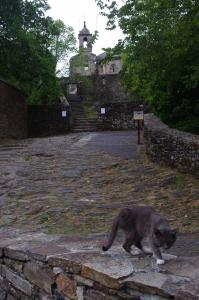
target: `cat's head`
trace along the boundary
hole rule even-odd
[[[156,245],[165,249],[169,249],[173,245],[176,240],[177,232],[176,230],[171,230],[173,229],[164,228],[166,229],[155,229],[154,232]]]

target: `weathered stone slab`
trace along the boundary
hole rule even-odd
[[[84,277],[77,275],[75,275],[74,278],[78,284],[79,285],[87,286],[89,287],[93,287],[94,283],[92,280],[84,278]]]
[[[25,294],[29,296],[33,295],[32,294],[33,286],[26,280],[25,280],[19,276],[11,270],[5,266],[2,266],[4,270],[5,278],[17,289],[21,291]]]
[[[189,284],[186,284],[180,288],[180,290],[178,291],[175,299],[178,300],[198,300],[199,298],[199,277],[198,280],[193,283]]]
[[[79,274],[81,271],[82,267],[80,262],[79,261],[71,260],[61,256],[52,256],[48,258],[47,257],[48,264],[53,267],[60,267],[65,270],[73,272],[75,274]]]
[[[56,279],[57,289],[65,296],[70,298],[71,299],[76,299],[77,295],[77,286],[75,280],[74,280],[68,276],[64,274],[59,274]]]
[[[128,288],[137,289],[143,292],[147,292],[153,294],[158,294],[163,296],[168,297],[174,296],[179,288],[179,285],[190,281],[190,279],[188,278],[178,276],[170,275],[165,274],[157,272],[149,272],[143,273],[142,272],[134,275],[128,278],[123,281]]]
[[[24,274],[25,276],[30,282],[39,287],[46,292],[46,293],[51,294],[52,290],[51,289],[52,285],[54,282],[54,276],[53,272],[49,267],[45,266],[42,267],[35,263],[29,262],[25,264],[24,270]]]
[[[9,293],[6,299],[7,300],[16,300],[16,298],[13,298],[15,297],[10,294]]]
[[[2,278],[2,280],[0,277],[0,288],[1,288],[14,297],[15,300],[20,300],[24,299],[22,300],[26,300],[30,297],[29,296],[24,294],[24,292],[23,292],[12,285],[6,278]]]
[[[115,296],[108,295],[102,292],[90,289],[89,289],[86,294],[86,299],[89,300],[95,300],[93,299],[100,300],[118,300],[118,298],[119,297]]]
[[[112,290],[108,289],[109,294],[114,296],[117,297],[117,296],[120,297],[121,300],[141,300],[139,293],[133,292],[135,293],[131,292],[133,293],[128,292],[127,288],[126,290],[122,289],[118,291],[119,290]]]
[[[199,256],[197,257],[188,258],[184,257],[180,257],[173,261],[172,260],[168,262],[167,262],[165,266],[161,266],[161,270],[165,270],[170,273],[179,276],[188,277],[194,279],[198,277],[199,277]]]
[[[4,268],[2,264],[0,264],[0,279],[1,281],[2,277],[5,277],[5,272]]]
[[[39,294],[36,295],[34,299],[35,300],[54,300],[57,299],[53,296],[55,295],[45,295],[47,294],[42,291],[40,291]],[[30,300],[28,299],[22,299],[25,300]]]
[[[53,269],[53,273],[56,275],[61,274],[59,273],[64,273],[64,270],[63,269],[58,267],[54,267]]]
[[[3,260],[5,265],[6,265],[10,268],[15,270],[17,272],[21,273],[23,268],[23,264],[24,265],[21,261],[17,261],[12,259],[4,258],[4,260]]]
[[[27,252],[30,258],[31,257],[33,259],[44,262],[46,262],[48,256],[58,254],[63,252],[65,253],[69,252],[66,248],[58,246],[55,240],[55,242],[42,243],[38,245],[30,245],[30,247],[28,251]]]
[[[15,232],[8,232],[8,237],[0,241],[1,253],[5,248],[4,252],[5,256],[9,258],[23,261],[27,261],[33,258],[34,259],[44,262],[46,261],[46,257],[50,255],[70,252],[66,247],[67,244],[62,242],[62,236],[52,236],[39,232],[29,232],[17,231],[17,237],[15,236]],[[1,232],[2,237],[4,237],[4,233]],[[60,239],[60,245],[58,242]]]
[[[5,257],[6,257],[17,260],[21,261],[25,261],[24,262],[28,260],[28,256],[26,252],[23,251],[10,248],[6,248],[5,247],[4,252]]]
[[[141,292],[129,289],[126,290],[128,291],[130,295],[134,295],[134,296],[138,297],[139,300],[165,300],[165,297],[159,296],[161,295],[157,295]]]
[[[84,288],[81,286],[77,286],[77,300],[85,300],[84,297]]]
[[[6,298],[6,294],[5,290],[4,290],[0,288],[0,300],[5,300]]]
[[[97,260],[89,262],[83,265],[82,268],[81,276],[84,277],[88,278],[94,281],[98,282],[106,287],[112,288],[114,289],[118,289],[122,286],[121,281],[123,278],[131,275],[133,271],[133,267],[132,262],[127,259],[111,258],[107,256],[99,256]]]

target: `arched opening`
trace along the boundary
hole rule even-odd
[[[87,48],[88,46],[88,42],[87,37],[84,37],[83,42],[83,48]]]
[[[113,73],[115,73],[116,69],[116,65],[115,64],[111,64],[110,71]]]

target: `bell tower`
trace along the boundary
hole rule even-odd
[[[92,35],[89,31],[86,26],[86,22],[84,20],[84,25],[82,30],[78,32],[80,33],[78,34],[79,44],[79,48],[84,48],[86,51],[91,52],[92,52],[92,46],[91,41]]]

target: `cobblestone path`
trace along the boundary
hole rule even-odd
[[[150,162],[145,156],[143,146],[136,145],[136,133],[131,131],[121,132],[79,133],[62,136],[25,140],[1,144],[0,151],[0,226],[12,226],[27,229],[41,230],[49,233],[80,234],[101,233],[107,231],[113,218],[121,207],[133,204],[149,204],[155,206],[158,210],[166,215],[174,226],[179,227],[180,232],[199,232],[199,183],[192,175],[181,174],[174,170]]]

